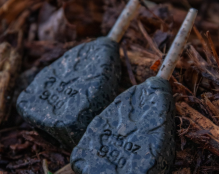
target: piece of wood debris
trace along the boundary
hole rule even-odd
[[[76,174],[72,171],[71,167],[70,163],[68,164],[53,174]]]
[[[171,174],[191,174],[190,168],[183,168],[182,170],[175,171]]]
[[[176,109],[179,114],[180,115],[181,115],[183,119],[188,120],[190,123],[189,131],[184,134],[187,137],[196,143],[198,143],[201,147],[210,151],[214,154],[218,156],[219,156],[219,127],[216,125],[209,119],[204,116],[194,109],[190,107],[187,103],[183,102],[181,103],[176,103]],[[181,131],[183,132],[184,130],[182,129]]]
[[[7,121],[10,111],[12,97],[13,95],[13,90],[15,83],[15,81],[19,73],[18,72],[20,69],[21,61],[21,57],[17,51],[16,49],[12,48],[10,44],[5,42],[1,44],[0,45],[0,124],[3,122]]]

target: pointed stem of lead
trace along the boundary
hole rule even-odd
[[[126,6],[120,15],[110,32],[107,37],[108,37],[117,42],[119,42],[123,36],[125,32],[130,24],[131,21],[134,17],[140,6],[139,0],[129,0],[128,4]]]
[[[177,62],[179,58],[182,53],[184,46],[187,41],[192,28],[196,17],[197,15],[197,10],[192,8],[193,9],[190,9],[183,23],[174,40],[162,65],[157,75],[158,76],[163,78],[167,80],[169,80],[175,68]]]

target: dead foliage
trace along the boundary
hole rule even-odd
[[[0,126],[0,174],[23,173],[54,173],[58,174],[65,173],[74,174],[69,165],[69,157],[72,149],[64,150],[45,140],[29,125],[23,121],[16,111],[15,104],[19,93],[27,87],[40,70],[59,58],[69,49],[83,42],[87,42],[94,38],[107,35],[125,5],[127,1],[123,0],[84,0],[80,1],[68,0],[0,0],[0,118],[0,122],[4,121],[4,126]],[[219,172],[219,69],[219,53],[218,30],[219,25],[218,9],[219,3],[215,1],[199,0],[173,0],[169,1],[154,0],[150,2],[141,0],[142,5],[137,16],[132,22],[121,42],[122,46],[120,50],[122,70],[122,79],[120,85],[119,94],[133,85],[141,83],[151,76],[155,76],[180,26],[186,15],[186,10],[191,7],[197,8],[199,12],[194,28],[186,45],[175,70],[170,80],[176,104],[176,157],[173,169],[173,174],[208,174],[213,174]]]

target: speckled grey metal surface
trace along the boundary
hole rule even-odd
[[[21,93],[17,101],[17,110],[22,115],[25,120],[42,131],[40,131],[43,135],[43,131],[47,132],[51,135],[66,147],[71,148],[75,146],[82,136],[91,120],[103,110],[107,106],[111,103],[116,96],[116,92],[120,78],[121,70],[120,70],[119,47],[117,43],[106,37],[102,37],[94,41],[84,44],[82,44],[68,51],[60,58],[49,66],[44,68],[35,78],[33,82]]]
[[[71,161],[72,169],[78,174],[164,174],[170,174],[170,168],[173,162],[175,153],[174,132],[175,132],[174,119],[174,114],[175,106],[169,82],[159,77],[153,77],[148,79],[142,84],[132,87],[118,96],[102,113],[93,119],[79,143],[74,149],[71,156]]]

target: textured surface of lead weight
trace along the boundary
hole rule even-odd
[[[141,84],[132,87],[118,96],[101,114],[95,117],[89,125],[85,133],[78,144],[73,150],[71,157],[71,165],[76,174],[159,174],[170,174],[170,168],[173,162],[175,153],[174,132],[175,132],[174,119],[174,114],[175,106],[169,82],[159,77],[151,77]]]
[[[27,121],[38,128],[40,132],[46,135],[46,132],[63,144],[67,147],[71,148],[75,146],[82,136],[91,120],[103,110],[107,106],[111,103],[116,96],[116,92],[121,74],[120,68],[119,47],[117,43],[105,37],[103,37],[85,44],[82,44],[68,51],[60,58],[49,66],[44,68],[35,78],[31,84],[20,95],[17,101],[17,108],[22,117]]]

